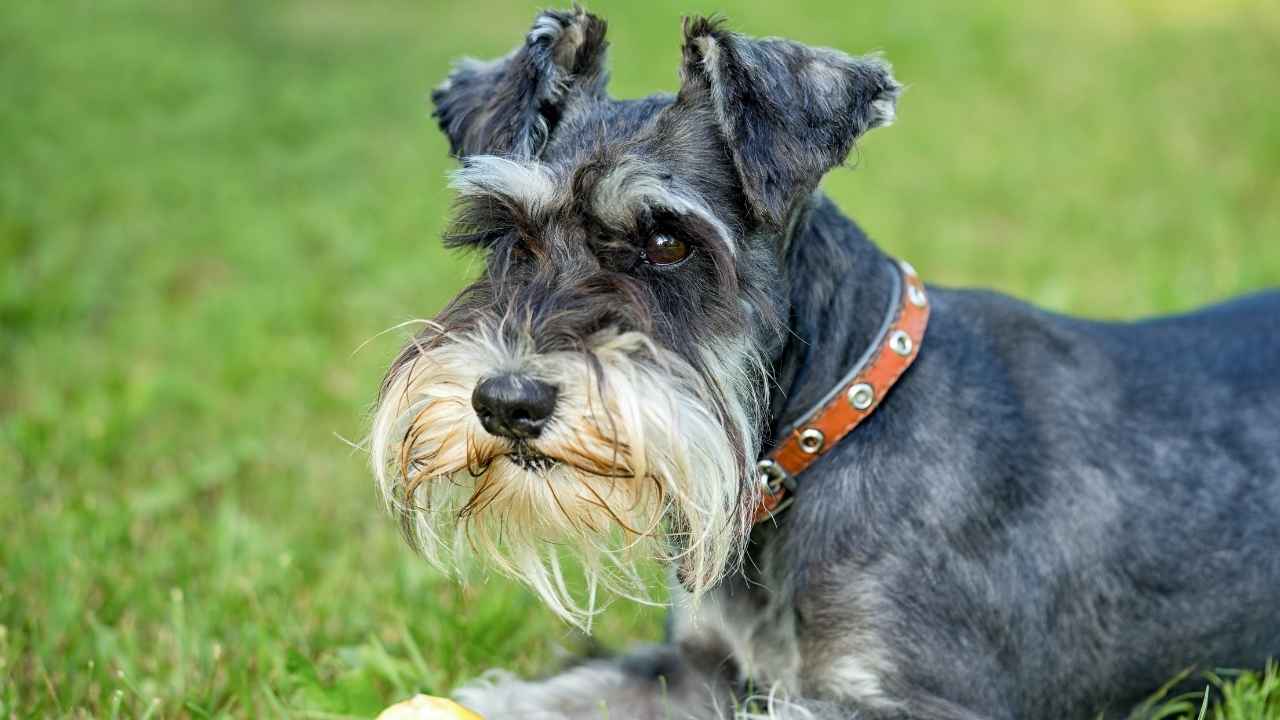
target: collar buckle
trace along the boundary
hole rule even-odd
[[[757,463],[757,480],[765,494],[775,496],[785,491],[790,483],[790,479],[785,470],[775,461],[766,457]]]

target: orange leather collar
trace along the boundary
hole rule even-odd
[[[918,355],[928,322],[929,308],[923,285],[913,268],[907,262],[896,262],[895,266],[896,302],[891,304],[884,323],[875,341],[846,377],[845,381],[821,401],[815,410],[789,429],[775,448],[757,464],[758,479],[762,487],[762,496],[754,518],[756,524],[781,511],[790,503],[796,477],[820,456],[834,446],[873,412]]]

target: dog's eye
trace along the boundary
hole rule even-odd
[[[690,250],[689,245],[684,241],[671,235],[655,234],[647,240],[644,249],[644,260],[653,265],[670,265],[678,263],[688,257]]]

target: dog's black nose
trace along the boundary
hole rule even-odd
[[[534,438],[538,436],[554,411],[558,390],[552,385],[526,376],[514,374],[504,374],[484,379],[477,384],[472,394],[472,405],[483,427],[491,434],[518,440]]]

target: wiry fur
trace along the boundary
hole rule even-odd
[[[384,497],[396,509],[413,544],[438,564],[460,567],[458,551],[470,550],[506,573],[527,582],[561,617],[586,627],[593,613],[597,586],[634,597],[644,597],[645,585],[634,569],[639,557],[657,557],[681,565],[698,593],[716,581],[739,554],[753,494],[741,492],[737,477],[746,457],[755,456],[754,442],[734,447],[725,441],[731,435],[753,439],[759,405],[735,406],[719,417],[713,397],[752,397],[750,390],[733,387],[747,378],[738,353],[705,356],[706,375],[637,332],[600,334],[584,352],[533,353],[528,337],[505,338],[491,319],[463,337],[429,336],[389,377],[373,427],[373,463]],[[471,408],[470,392],[481,377],[497,372],[522,372],[560,387],[560,406],[554,421],[533,446],[559,463],[547,470],[526,470],[512,460],[513,443],[484,432]],[[573,597],[561,571],[561,552],[569,552],[585,566],[589,586],[585,600]]]
[[[891,123],[901,86],[893,78],[888,64],[878,57],[852,58],[838,51],[809,47],[781,39],[749,39],[724,30],[722,23],[704,19],[687,22],[681,97],[706,96],[713,108],[758,218],[780,231],[799,203],[815,188],[820,177],[847,157],[856,138],[869,130]]]
[[[500,111],[475,99],[500,96],[507,81],[495,75],[482,93],[480,76],[456,72],[436,93],[437,115],[464,163],[451,182],[460,202],[446,244],[486,251],[486,271],[404,352],[385,382],[372,436],[375,472],[388,499],[405,517],[411,539],[432,559],[468,548],[503,571],[527,581],[560,615],[585,626],[593,611],[597,584],[632,596],[639,592],[633,561],[643,554],[675,563],[695,599],[740,563],[758,490],[753,473],[769,394],[766,357],[782,339],[767,275],[776,258],[770,252],[738,257],[746,212],[729,172],[722,168],[722,132],[707,122],[709,106],[644,100],[623,117],[641,120],[625,145],[605,142],[615,104],[594,89],[561,96],[552,144],[537,140],[538,152],[510,139],[509,125],[476,112]],[[471,389],[484,376],[516,370],[560,387],[556,418],[530,449],[559,462],[548,470],[528,471],[507,459],[526,450],[484,432],[468,406]],[[603,29],[603,23],[578,11],[541,15],[523,47],[502,63],[574,40],[565,33]],[[673,269],[644,267],[639,245],[655,234],[678,235],[698,247],[688,261]],[[588,571],[586,598],[572,598],[560,572],[560,551],[578,556]],[[679,286],[696,281],[703,290],[691,298]],[[524,76],[532,89],[545,84],[536,74]],[[538,67],[563,79],[557,67]],[[602,36],[587,44],[603,49]]]
[[[592,97],[601,94],[608,77],[604,69],[606,23],[577,8],[571,11],[550,11],[540,14],[523,45],[504,58],[489,62],[462,60],[451,74],[433,93],[434,114],[450,141],[453,153],[459,157],[476,154],[503,154],[526,160],[538,156],[558,122],[564,104],[576,96]]]
[[[1053,316],[996,294],[929,288],[931,319],[919,358],[872,415],[798,477],[790,509],[753,529],[748,520],[759,491],[752,471],[757,454],[831,392],[868,347],[893,303],[897,267],[816,188],[823,174],[844,161],[860,133],[892,121],[900,88],[882,60],[735,34],[703,18],[686,23],[680,93],[619,102],[603,93],[604,22],[578,10],[541,14],[519,48],[499,62],[462,64],[435,93],[436,116],[463,165],[452,181],[459,201],[446,244],[484,254],[484,271],[396,358],[384,383],[370,440],[375,474],[410,538],[435,561],[452,566],[467,551],[528,583],[562,616],[587,626],[599,586],[637,595],[633,559],[651,554],[674,566],[668,642],[527,683],[500,672],[459,690],[458,698],[488,718],[914,720],[1117,717],[1185,667],[1252,667],[1279,651],[1280,527],[1280,294],[1262,294],[1185,316],[1120,325]],[[512,372],[554,387],[560,393],[542,435],[519,442],[485,431],[470,396],[483,377]],[[678,238],[693,250],[678,264],[656,266],[645,255],[650,239]],[[583,599],[563,582],[559,552],[576,554],[592,583]]]

